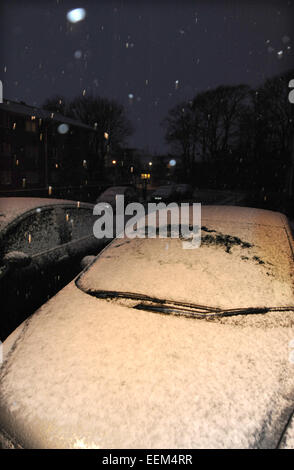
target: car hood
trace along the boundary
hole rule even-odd
[[[289,342],[294,336],[293,323],[280,321],[280,327],[267,316],[256,316],[257,322],[251,317],[249,321],[212,322],[136,310],[87,295],[72,282],[32,316],[4,344],[4,361],[0,371],[0,429],[12,442],[23,447],[36,448],[249,448],[275,447],[279,441],[293,408],[294,394],[294,382],[293,365],[289,359]]]

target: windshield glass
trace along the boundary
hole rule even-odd
[[[201,230],[202,239],[200,248],[189,250],[183,249],[181,239],[177,238],[131,239],[116,239],[98,258],[96,262],[81,277],[78,283],[79,287],[89,292],[114,297],[121,293],[121,296],[157,302],[161,300],[197,306],[203,306],[221,309],[258,308],[294,306],[293,287],[291,274],[291,251],[284,228],[271,226],[255,226],[251,224],[235,225],[226,222],[210,223],[206,221]]]

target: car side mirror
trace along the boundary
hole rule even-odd
[[[31,262],[31,256],[23,252],[17,251],[12,251],[4,255],[3,260],[4,264],[15,269],[16,268],[22,268],[28,266]]]

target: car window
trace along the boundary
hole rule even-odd
[[[59,232],[59,225],[56,211],[53,209],[43,209],[39,208],[34,211],[17,224],[8,229],[3,245],[5,253],[13,251],[21,251],[31,255],[35,255],[39,253],[53,248],[59,245],[60,241]]]
[[[70,239],[74,241],[80,238],[93,235],[93,225],[95,220],[92,209],[80,208],[68,208],[64,210],[64,217],[66,225],[70,234]]]

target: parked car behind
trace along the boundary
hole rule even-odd
[[[93,205],[74,201],[40,198],[11,198],[0,198],[0,281],[1,299],[0,338],[2,342],[6,337],[24,318],[45,301],[60,288],[73,279],[80,270],[80,262],[85,255],[97,254],[102,247],[104,242],[93,237],[93,226],[95,219],[93,215]]]
[[[151,201],[156,203],[163,202],[172,202],[176,200],[177,196],[176,192],[176,188],[174,184],[169,185],[161,186],[154,191],[151,196]]]
[[[289,358],[289,345],[294,335],[293,243],[286,218],[281,214],[263,210],[235,207],[207,206],[202,209],[202,242],[199,249],[183,250],[180,238],[117,239],[110,243],[82,273],[18,328],[3,344],[4,360],[0,373],[0,438],[3,447],[54,448],[268,448],[293,446],[293,426],[287,428],[294,406],[294,382],[293,365]]]
[[[177,184],[176,187],[176,192],[179,200],[184,199],[191,198],[193,194],[193,189],[191,185],[187,184]]]
[[[114,209],[115,209],[116,201],[116,196],[119,195],[123,195],[125,204],[132,202],[138,201],[138,196],[137,192],[135,188],[131,186],[112,186],[108,188],[97,198],[97,203],[103,202],[108,204]]]

